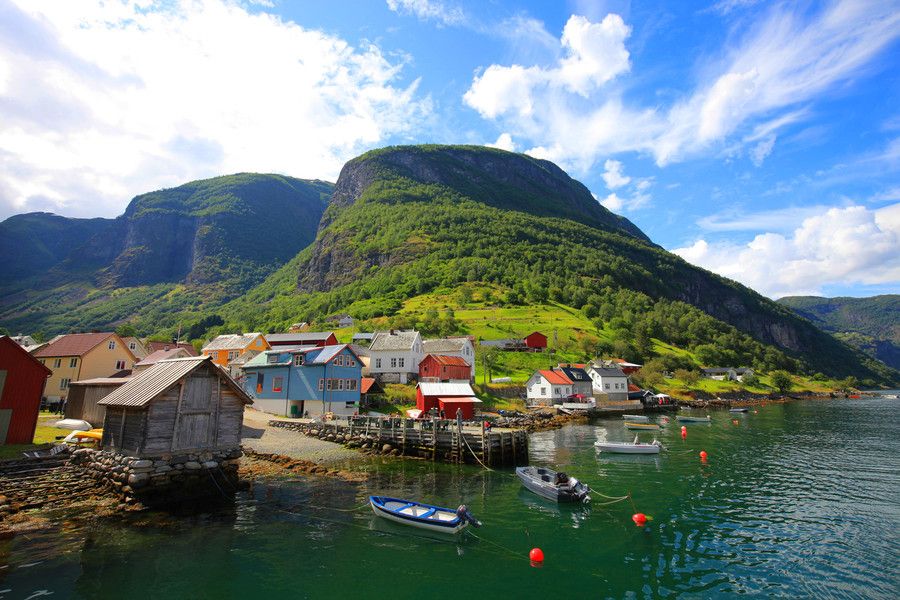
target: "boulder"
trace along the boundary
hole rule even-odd
[[[156,467],[155,472],[158,473],[165,473],[172,470],[171,466],[163,462],[164,463]]]
[[[193,460],[189,461],[184,464],[184,468],[188,470],[198,470],[202,468],[202,465],[198,462],[197,462]]]
[[[382,447],[382,453],[386,454],[392,451],[393,447],[389,444],[384,444]]]
[[[136,469],[151,468],[155,465],[152,460],[138,460],[131,463],[132,470]]]
[[[208,460],[202,463],[202,467],[208,469],[214,469],[218,467],[219,465],[216,461],[210,460]]]

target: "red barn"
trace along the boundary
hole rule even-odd
[[[540,332],[533,332],[524,338],[525,345],[528,349],[536,351],[541,351],[547,347],[548,337]]]
[[[446,418],[451,419],[455,418],[457,409],[461,409],[463,418],[468,420],[474,418],[475,407],[482,402],[476,398],[474,392],[468,383],[424,382],[419,382],[416,389],[417,407],[421,411],[424,417],[426,412],[433,408],[443,411]]]
[[[0,336],[0,444],[29,444],[33,441],[41,401],[46,381],[52,372],[7,336]]]
[[[435,378],[439,381],[460,380],[466,381],[470,380],[471,372],[471,366],[461,357],[451,356],[436,354],[429,354],[419,363],[419,379],[430,378]]]

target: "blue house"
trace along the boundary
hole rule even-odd
[[[327,413],[338,415],[353,415],[359,409],[362,362],[348,345],[331,345],[322,347],[276,348],[262,352],[244,365],[243,387],[254,400],[253,406],[267,413],[296,417],[301,416],[315,417]]]

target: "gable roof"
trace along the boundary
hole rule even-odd
[[[584,382],[590,382],[591,378],[583,368],[572,365],[561,366],[557,369],[554,369],[554,372],[560,372],[564,373],[566,377],[574,383],[579,381]]]
[[[369,348],[370,351],[375,351],[408,350],[412,349],[416,339],[420,334],[416,331],[401,331],[395,330],[393,331],[376,333]]]
[[[310,358],[308,364],[324,364],[330,361],[343,351],[345,349],[352,353],[358,360],[359,357],[348,344],[342,344],[338,345],[331,345],[312,349],[305,352],[308,355],[318,351],[315,355]]]
[[[126,383],[99,401],[97,405],[131,407],[142,407],[147,405],[155,398],[177,384],[184,378],[200,368],[208,368],[221,380],[236,393],[245,404],[251,404],[252,400],[223,370],[213,363],[210,356],[173,359],[158,362],[145,371],[132,378]]]
[[[177,347],[167,350],[158,350],[151,353],[139,362],[134,365],[136,366],[147,366],[152,365],[160,361],[170,359],[190,356],[184,348]]]
[[[36,365],[46,372],[47,377],[52,374],[52,370],[47,367],[20,345],[7,335],[0,335],[0,345],[6,345],[14,352],[19,352],[26,356]]]
[[[422,394],[426,396],[443,396],[450,397],[455,396],[472,397],[476,395],[468,382],[418,382],[417,389],[421,390]]]
[[[426,358],[430,356],[439,364],[445,366],[460,366],[469,368],[470,366],[462,357],[442,355],[443,354],[428,354]]]
[[[361,394],[374,393],[382,393],[385,391],[383,389],[376,379],[371,377],[361,377],[360,390]]]
[[[564,373],[552,370],[540,370],[537,372],[551,384],[558,385],[569,385],[573,383]]]
[[[588,369],[601,376],[610,377],[627,377],[620,367],[613,365],[609,366],[603,365],[593,365]]]
[[[60,336],[46,346],[35,353],[35,356],[39,358],[73,356],[82,356],[111,337],[117,335],[113,332],[105,332],[103,333],[88,333],[68,334]]]
[[[310,332],[288,333],[276,333],[264,335],[269,344],[290,344],[305,345],[319,341],[325,341],[334,334],[331,330],[324,332]]]
[[[212,350],[242,350],[251,344],[257,337],[263,334],[254,331],[253,333],[235,334],[228,334],[220,335],[215,338],[208,344],[202,348],[203,351]]]
[[[444,354],[450,352],[460,352],[469,342],[468,338],[443,338],[439,339],[423,340],[422,344],[423,350],[426,354]]]
[[[176,347],[183,348],[191,356],[197,356],[198,354],[193,345],[187,342],[177,342],[151,341],[147,341],[145,345],[146,349],[151,353],[160,350],[170,349]]]

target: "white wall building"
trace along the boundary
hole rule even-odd
[[[540,370],[533,374],[526,384],[526,393],[529,405],[546,405],[559,404],[573,393],[574,383],[563,373],[552,370]]]
[[[377,332],[374,336],[368,351],[369,357],[368,374],[384,382],[405,383],[417,376],[419,364],[424,357],[423,344],[420,334],[416,331],[404,331],[392,330],[387,332]]]
[[[588,367],[587,371],[593,382],[593,389],[595,393],[603,393],[607,395],[609,400],[619,401],[628,399],[628,378],[619,366],[610,366],[594,364]]]

